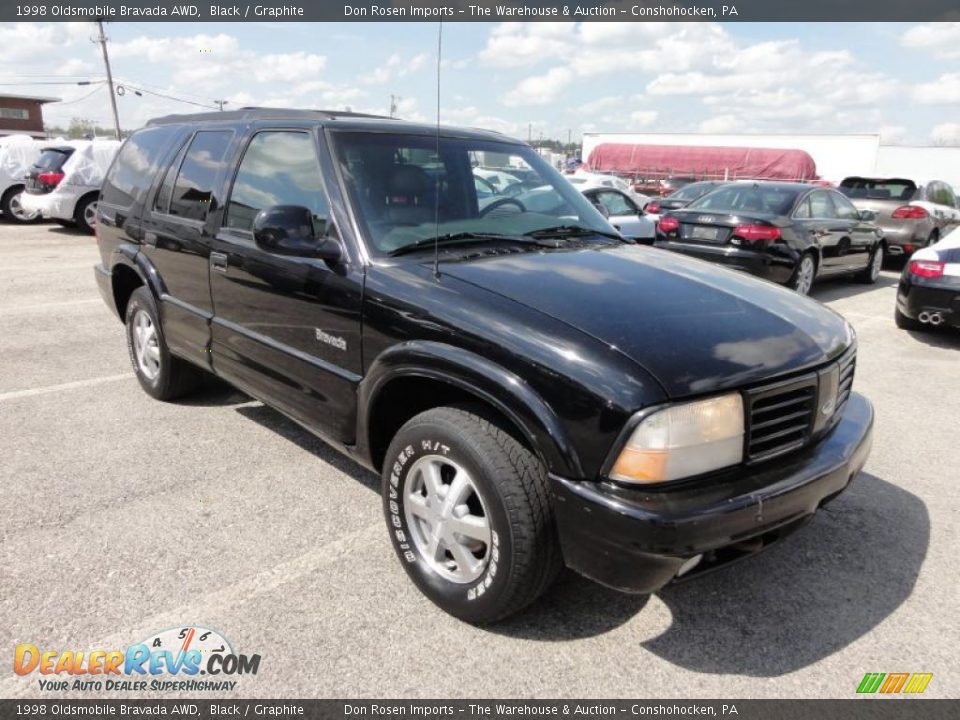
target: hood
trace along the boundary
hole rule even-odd
[[[739,272],[657,249],[625,245],[612,247],[527,253],[443,263],[442,272],[523,304],[571,326],[618,350],[653,375],[672,398],[709,393],[769,380],[774,377],[827,362],[841,354],[853,341],[853,331],[842,317],[813,300]]]

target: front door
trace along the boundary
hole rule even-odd
[[[300,421],[340,442],[354,442],[356,391],[361,371],[361,329],[362,271],[350,270],[346,263],[330,263],[320,259],[277,254],[256,244],[252,232],[254,219],[260,210],[277,205],[303,206],[311,210],[318,236],[335,235],[318,156],[317,138],[310,128],[295,129],[261,129],[252,133],[240,160],[210,259],[213,306],[212,351],[214,368],[225,378]]]

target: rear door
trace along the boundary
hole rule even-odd
[[[162,281],[161,312],[166,341],[174,353],[204,366],[209,366],[210,321],[212,314],[208,265],[213,237],[208,215],[222,203],[221,190],[224,181],[225,163],[236,133],[231,129],[204,129],[185,137],[178,153],[167,169],[143,221],[143,252],[157,270]]]
[[[849,269],[861,269],[868,264],[872,252],[878,240],[873,224],[862,221],[856,207],[845,197],[837,191],[830,191],[830,195],[838,220],[846,224],[846,238],[849,242],[846,248],[846,254],[842,255],[843,266]],[[841,238],[842,245],[845,238]]]
[[[311,211],[318,234],[336,235],[319,157],[321,147],[313,128],[299,127],[259,127],[247,135],[210,260],[212,293],[215,312],[212,328],[212,362],[220,375],[291,416],[341,442],[352,443],[355,434],[356,388],[361,378],[361,307],[363,284],[363,267],[311,258],[277,254],[257,245],[252,234],[254,219],[260,210],[276,205],[305,206]]]

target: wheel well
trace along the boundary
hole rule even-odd
[[[136,289],[144,284],[139,275],[132,269],[124,265],[119,265],[114,268],[112,275],[112,286],[114,299],[116,308],[121,320],[125,320],[125,314],[127,305],[132,294]]]
[[[540,455],[520,427],[501,411],[484,399],[455,385],[431,378],[419,377],[404,377],[390,381],[378,394],[373,405],[368,411],[370,422],[368,429],[371,460],[377,471],[381,470],[384,457],[390,443],[397,432],[408,420],[425,411],[436,407],[453,406],[464,408],[495,424],[540,458]]]

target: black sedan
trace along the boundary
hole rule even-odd
[[[881,231],[873,222],[873,212],[856,210],[847,198],[835,190],[798,183],[776,182],[738,182],[719,187],[682,209],[668,212],[659,218],[655,243],[657,247],[723,264],[790,287],[802,294],[808,293],[816,278],[854,273],[864,283],[876,283],[882,265],[885,246]]]
[[[682,208],[706,194],[725,184],[725,181],[702,181],[686,185],[659,200],[652,200],[645,206],[644,211],[649,214],[661,214],[671,210]]]

